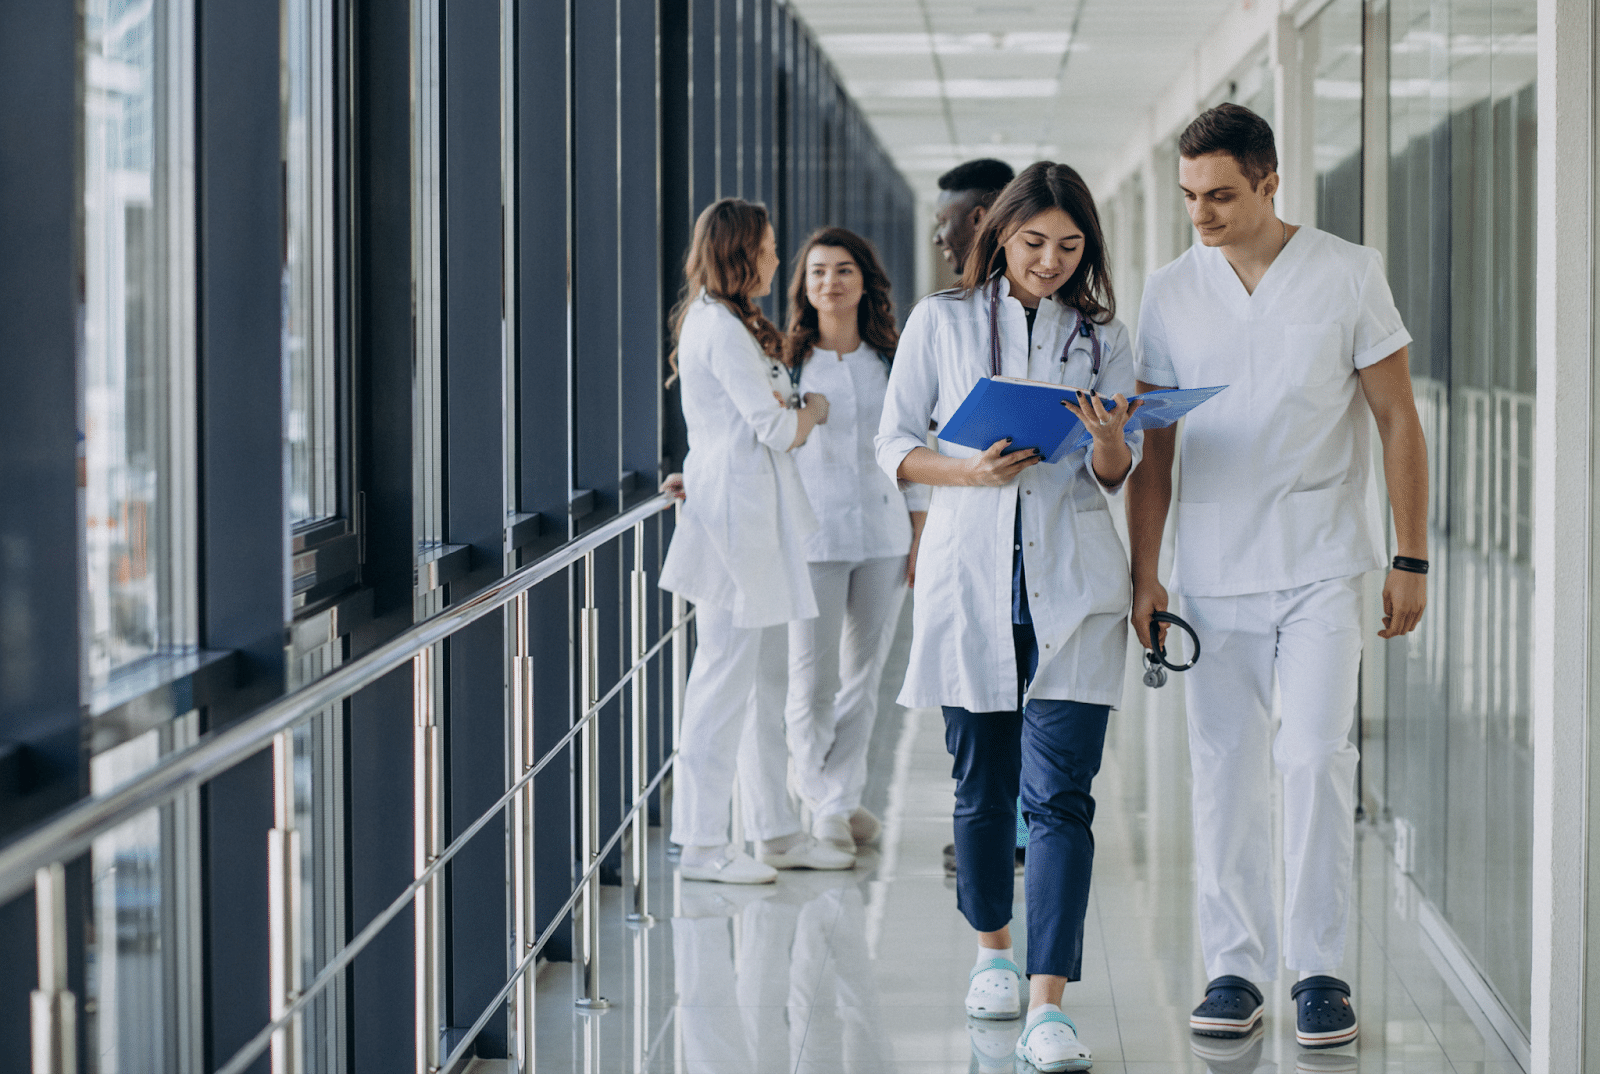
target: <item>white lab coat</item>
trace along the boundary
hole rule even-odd
[[[661,574],[660,586],[692,601],[730,610],[735,626],[746,629],[772,626],[817,615],[803,545],[817,526],[788,447],[796,434],[798,416],[774,397],[767,359],[743,323],[723,304],[702,294],[689,310],[680,335],[678,357],[689,449],[684,466],[686,498]]]
[[[1015,650],[1011,626],[1013,524],[1020,496],[1024,569],[1040,660],[1028,697],[1117,706],[1120,702],[1131,591],[1127,554],[1113,526],[1109,504],[1120,503],[1122,487],[1105,489],[1092,473],[1093,445],[1054,464],[1033,465],[1005,488],[933,486],[928,521],[919,546],[912,652],[900,704],[918,707],[948,705],[983,712],[1018,708]],[[978,381],[989,373],[988,299],[982,291],[964,298],[949,294],[930,296],[914,308],[900,342],[876,443],[879,465],[890,475],[913,448],[924,445],[930,417],[943,427]],[[1002,279],[1001,330],[1002,374],[1085,387],[1090,384],[1091,343],[1076,336],[1065,364],[1060,361],[1062,346],[1076,328],[1076,314],[1053,299],[1040,304],[1030,352],[1025,314]],[[1135,379],[1128,333],[1120,321],[1100,327],[1104,362],[1098,392],[1133,394]],[[977,451],[940,440],[939,452],[964,459]],[[1128,435],[1136,466],[1142,452],[1142,433]]]
[[[1250,294],[1218,248],[1194,247],[1149,278],[1141,306],[1138,376],[1147,383],[1180,388],[1232,385],[1187,416],[1181,444],[1181,474],[1177,508],[1175,588],[1191,596],[1226,596],[1287,590],[1315,582],[1359,574],[1382,566],[1382,526],[1371,472],[1371,426],[1357,372],[1390,355],[1410,341],[1390,293],[1379,253],[1306,226],[1293,236]]]
[[[801,369],[799,393],[820,393],[830,401],[829,422],[814,428],[806,443],[792,453],[819,526],[806,543],[806,556],[810,562],[852,562],[908,554],[911,538],[908,510],[927,510],[927,486],[911,485],[903,493],[900,482],[884,474],[876,464],[875,442],[889,380],[888,366],[873,348],[865,344],[846,355],[816,349]]]

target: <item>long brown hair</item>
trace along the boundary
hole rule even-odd
[[[765,206],[735,198],[723,198],[709,205],[698,217],[684,268],[685,282],[679,299],[671,313],[673,348],[668,357],[673,371],[668,386],[677,378],[677,351],[684,320],[701,290],[733,311],[769,358],[782,360],[783,341],[778,329],[751,300],[751,293],[759,283],[758,256],[771,219]]]
[[[1056,300],[1081,312],[1090,321],[1105,325],[1115,316],[1115,300],[1108,266],[1102,228],[1094,200],[1081,176],[1069,165],[1043,161],[1027,167],[1004,190],[983,219],[959,285],[964,295],[970,295],[1007,266],[1003,243],[1027,221],[1052,209],[1062,209],[1084,233],[1084,254],[1074,274],[1052,295]]]
[[[824,227],[813,233],[800,248],[789,292],[789,319],[784,355],[785,362],[792,367],[806,361],[814,350],[819,334],[818,313],[806,294],[806,279],[809,254],[818,246],[844,249],[858,266],[863,278],[863,293],[857,309],[857,327],[863,341],[892,362],[898,341],[898,331],[894,315],[890,281],[869,241],[844,228]]]

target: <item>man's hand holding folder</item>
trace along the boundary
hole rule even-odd
[[[1227,386],[1154,391],[1131,397],[1119,424],[1113,416],[1122,407],[1117,401],[1070,386],[1005,377],[988,377],[980,380],[939,433],[939,439],[987,452],[1004,441],[1003,453],[1035,448],[1044,461],[1053,463],[1089,445],[1096,431],[1121,433],[1170,425]],[[1103,421],[1117,423],[1117,428],[1098,424]]]

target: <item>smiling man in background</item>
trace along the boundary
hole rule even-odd
[[[933,240],[957,277],[961,275],[965,261],[979,226],[1000,192],[1014,177],[1013,169],[1003,161],[985,158],[964,162],[939,177],[938,184],[941,192],[936,203],[935,218],[937,225]]]

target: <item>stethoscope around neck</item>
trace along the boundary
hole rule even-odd
[[[798,409],[801,405],[802,398],[799,388],[803,373],[805,362],[797,362],[792,365],[774,361],[773,372],[783,371],[789,380],[791,390],[786,405],[791,409]],[[873,350],[884,367],[887,374],[892,368],[891,360],[881,352]]]
[[[1069,359],[1069,351],[1074,340],[1080,336],[1088,338],[1091,348],[1091,379],[1087,389],[1091,393],[1097,389],[1102,369],[1102,348],[1100,336],[1092,322],[1079,310],[1073,309],[1077,319],[1074,330],[1068,335],[1059,359],[1063,367]],[[1003,272],[996,272],[989,286],[988,319],[989,323],[991,376],[1002,375],[999,317],[1000,294]]]

